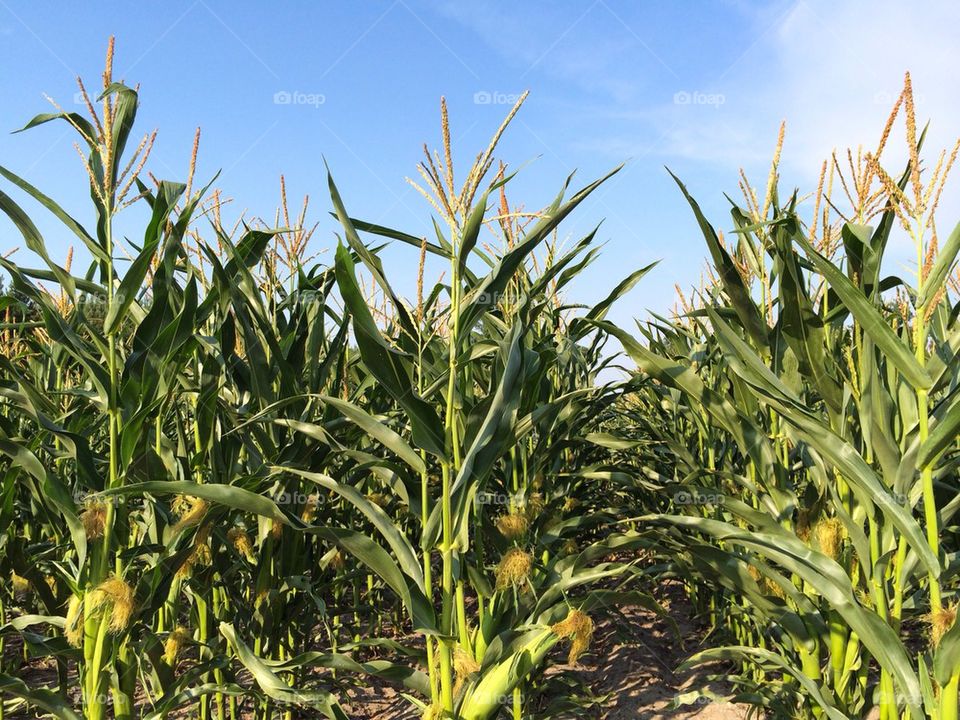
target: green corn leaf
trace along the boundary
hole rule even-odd
[[[790,393],[752,351],[717,315],[710,316],[719,341],[724,346],[733,368],[775,408],[789,422],[797,427],[812,443],[815,448],[829,459],[852,485],[860,501],[866,508],[878,507],[904,535],[921,558],[926,568],[936,576],[940,573],[940,562],[930,549],[922,530],[910,513],[894,499],[859,453],[811,413],[801,401]]]
[[[949,236],[945,244],[941,247],[932,267],[924,281],[922,289],[918,295],[916,305],[920,312],[925,312],[929,304],[940,291],[944,288],[944,284],[957,259],[957,255],[960,251],[960,223],[958,223]]]
[[[463,720],[486,720],[496,714],[517,685],[540,665],[548,651],[555,645],[558,639],[549,628],[530,630],[517,642],[512,645],[514,651],[502,659],[482,669],[479,679],[468,687],[459,706],[459,717]]]
[[[715,230],[703,214],[699,206],[689,193],[683,183],[668,168],[668,172],[677,184],[694,213],[702,233],[705,239],[724,288],[744,328],[758,348],[766,348],[769,343],[767,326],[749,293],[744,281],[729,254],[721,244]]]
[[[153,209],[153,213],[146,232],[142,249],[124,275],[109,306],[104,323],[104,331],[109,335],[115,333],[125,316],[127,310],[137,297],[146,276],[156,255],[156,250],[161,241],[168,215],[185,189],[184,185],[161,182]]]
[[[410,418],[414,444],[441,459],[445,456],[443,426],[433,408],[416,393],[409,361],[385,341],[376,324],[356,281],[354,264],[347,249],[341,245],[336,251],[336,272],[338,285],[352,317],[356,341],[364,361],[382,385],[407,412]]]
[[[322,487],[332,491],[345,498],[366,516],[382,535],[396,556],[404,573],[416,582],[421,591],[425,591],[422,568],[409,541],[384,510],[361,494],[351,486],[339,483],[327,475],[290,468],[274,467],[273,471],[277,473],[289,473],[305,479]]]
[[[906,344],[899,338],[871,301],[839,270],[803,238],[798,236],[798,240],[814,263],[844,304],[859,322],[861,327],[915,388],[926,389],[931,387],[933,381]]]
[[[420,473],[426,472],[426,466],[421,456],[408,445],[401,436],[385,424],[375,418],[362,408],[350,402],[327,395],[317,395],[322,402],[335,408],[349,420],[357,425],[369,435],[394,453],[411,467],[415,472]]]
[[[80,239],[95,258],[105,262],[107,258],[104,250],[74,218],[64,211],[62,207],[31,184],[22,178],[0,165],[0,175],[6,178],[30,195],[52,213],[69,229]]]
[[[298,706],[312,707],[320,710],[324,715],[332,720],[347,720],[347,716],[340,707],[335,697],[330,692],[302,691],[294,689],[279,677],[238,638],[232,623],[221,622],[219,626],[220,632],[227,640],[241,662],[250,672],[254,680],[262,691],[269,697],[277,701]]]
[[[38,708],[53,715],[62,720],[83,720],[82,716],[76,713],[61,695],[50,690],[30,687],[21,679],[0,673],[0,693],[7,694],[23,699],[31,707]]]
[[[753,550],[790,571],[798,574],[829,602],[832,609],[839,613],[883,667],[893,675],[908,698],[919,698],[921,694],[920,681],[912,666],[911,660],[895,632],[875,613],[862,607],[857,601],[849,578],[843,568],[831,559],[809,548],[798,539],[783,533],[772,534],[754,531],[746,531],[730,524],[706,518],[670,516],[649,516],[641,519],[653,522],[663,522],[710,534],[725,541]],[[911,718],[922,720],[924,716],[918,703],[907,703]]]

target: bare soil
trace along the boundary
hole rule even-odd
[[[583,658],[582,667],[574,671],[583,683],[608,698],[597,717],[606,720],[685,720],[692,717],[701,720],[742,720],[747,717],[748,706],[710,699],[697,693],[705,691],[712,697],[723,697],[731,694],[728,686],[721,682],[712,682],[709,677],[723,675],[726,668],[718,665],[705,666],[678,673],[676,669],[688,656],[706,648],[702,645],[705,629],[691,615],[691,608],[679,588],[667,585],[656,595],[678,627],[679,636],[668,619],[641,608],[626,608],[621,617],[602,623],[595,636],[596,649]]]

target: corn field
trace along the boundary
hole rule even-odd
[[[528,212],[509,195],[512,173],[494,154],[522,98],[465,172],[455,178],[446,106],[441,106],[441,149],[426,154],[414,182],[434,234],[422,237],[355,218],[328,169],[329,204],[340,228],[328,264],[309,257],[315,227],[283,197],[273,223],[224,217],[230,206],[213,184],[194,185],[194,157],[186,181],[159,180],[148,169],[155,134],[136,129],[139,90],[113,80],[111,43],[99,93],[80,88],[87,112],[52,111],[35,117],[24,130],[55,123],[73,128],[88,179],[92,213],[75,219],[31,181],[0,164],[0,208],[18,233],[2,245],[30,250],[40,267],[26,267],[4,254],[0,320],[0,719],[347,718],[348,693],[359,686],[391,687],[407,701],[411,717],[458,719],[588,717],[566,672],[591,648],[595,627],[619,608],[638,606],[665,615],[654,590],[663,583],[679,584],[710,629],[708,644],[685,663],[720,668],[731,697],[766,718],[957,720],[960,685],[956,513],[960,505],[960,225],[941,238],[935,215],[959,146],[927,157],[908,78],[876,150],[833,155],[813,193],[785,192],[779,183],[780,138],[769,176],[758,192],[743,174],[728,233],[717,231],[679,181],[710,255],[705,281],[668,316],[645,315],[630,332],[608,321],[610,307],[654,270],[654,263],[618,279],[593,307],[572,303],[567,288],[598,255],[597,230],[568,242],[562,221],[618,170],[584,185],[568,177],[549,206]],[[54,260],[24,201],[53,216],[91,264]],[[397,295],[379,253],[388,244],[404,247],[420,268],[415,298]],[[134,203],[149,210],[142,237],[120,238],[114,219]],[[887,246],[905,239],[915,246],[916,267],[890,276]],[[887,172],[882,154],[903,124],[906,166]],[[427,275],[428,256],[446,267],[434,282]]]

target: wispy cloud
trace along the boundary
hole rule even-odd
[[[623,58],[637,56],[638,39],[629,28],[620,26],[601,0],[562,6],[549,3],[506,3],[483,0],[467,3],[450,0],[427,0],[434,11],[470,29],[488,47],[514,64],[518,84],[526,86],[539,75],[563,80],[586,93],[611,99],[619,104],[637,101],[639,92],[649,85],[658,73],[641,71],[653,67],[657,61],[648,54],[643,60],[643,67],[624,68]]]

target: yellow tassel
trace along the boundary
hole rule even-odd
[[[11,579],[15,595],[21,595],[29,593],[31,588],[30,581],[26,578],[19,575],[14,571],[11,571]]]
[[[543,512],[545,505],[542,495],[539,493],[533,493],[526,502],[525,509],[527,518],[532,521]]]
[[[927,619],[930,624],[930,631],[931,643],[934,648],[938,647],[945,634],[952,629],[956,621],[957,615],[957,605],[951,605],[953,606],[943,607],[939,612],[930,614]]]
[[[191,640],[191,635],[187,629],[181,626],[177,626],[173,631],[169,633],[164,645],[164,661],[169,667],[174,667],[178,656],[183,646]]]
[[[566,619],[552,626],[551,630],[559,637],[563,639],[571,639],[568,657],[568,664],[574,665],[581,655],[588,649],[591,642],[594,630],[594,624],[591,618],[585,613],[576,609],[570,609]]]
[[[93,590],[91,598],[93,612],[109,609],[110,613],[109,629],[113,632],[121,632],[128,627],[135,610],[135,596],[133,588],[120,578],[116,576],[111,576]]]
[[[245,557],[249,562],[255,562],[255,557],[253,552],[253,548],[248,535],[241,527],[234,527],[227,531],[227,538],[237,552]]]
[[[456,682],[454,688],[454,695],[458,694],[464,682],[473,674],[479,672],[481,666],[470,654],[458,646],[454,653],[454,670],[456,678]]]
[[[434,704],[427,707],[424,711],[422,716],[422,720],[440,720],[443,716],[443,710],[442,706],[438,704]]]
[[[844,536],[844,528],[842,523],[837,517],[831,517],[820,520],[816,527],[815,532],[818,543],[822,552],[835,560],[839,558]]]
[[[212,553],[209,544],[209,536],[213,527],[209,523],[200,528],[196,533],[193,543],[192,551],[178,570],[176,575],[182,578],[190,575],[194,567],[199,566],[209,566],[212,562]]]
[[[319,504],[318,499],[315,495],[310,495],[305,504],[301,516],[302,521],[310,525],[316,517]]]
[[[390,498],[385,494],[377,492],[367,493],[366,497],[370,502],[377,505],[382,508],[386,508],[388,506]]]
[[[194,526],[200,523],[209,506],[207,502],[203,499],[190,496],[177,496],[173,502],[172,507],[174,511],[180,518],[179,522],[173,527],[173,532],[177,533],[186,528]]]
[[[519,548],[510,548],[502,557],[496,571],[496,590],[503,590],[511,586],[515,586],[526,581],[532,568],[532,558],[530,554]]]
[[[83,525],[87,539],[92,540],[98,539],[103,536],[105,524],[107,507],[105,503],[90,500],[86,503],[84,511],[80,514],[80,519]]]
[[[768,594],[783,600],[786,600],[786,594],[783,588],[779,583],[768,578],[764,578],[763,583],[764,589]]]
[[[529,519],[524,515],[519,513],[503,514],[498,517],[495,523],[498,530],[507,540],[515,540],[521,538],[527,531],[529,527]]]
[[[84,635],[83,601],[82,597],[76,595],[72,595],[69,602],[64,629],[66,638],[69,644],[74,647],[82,647]]]

